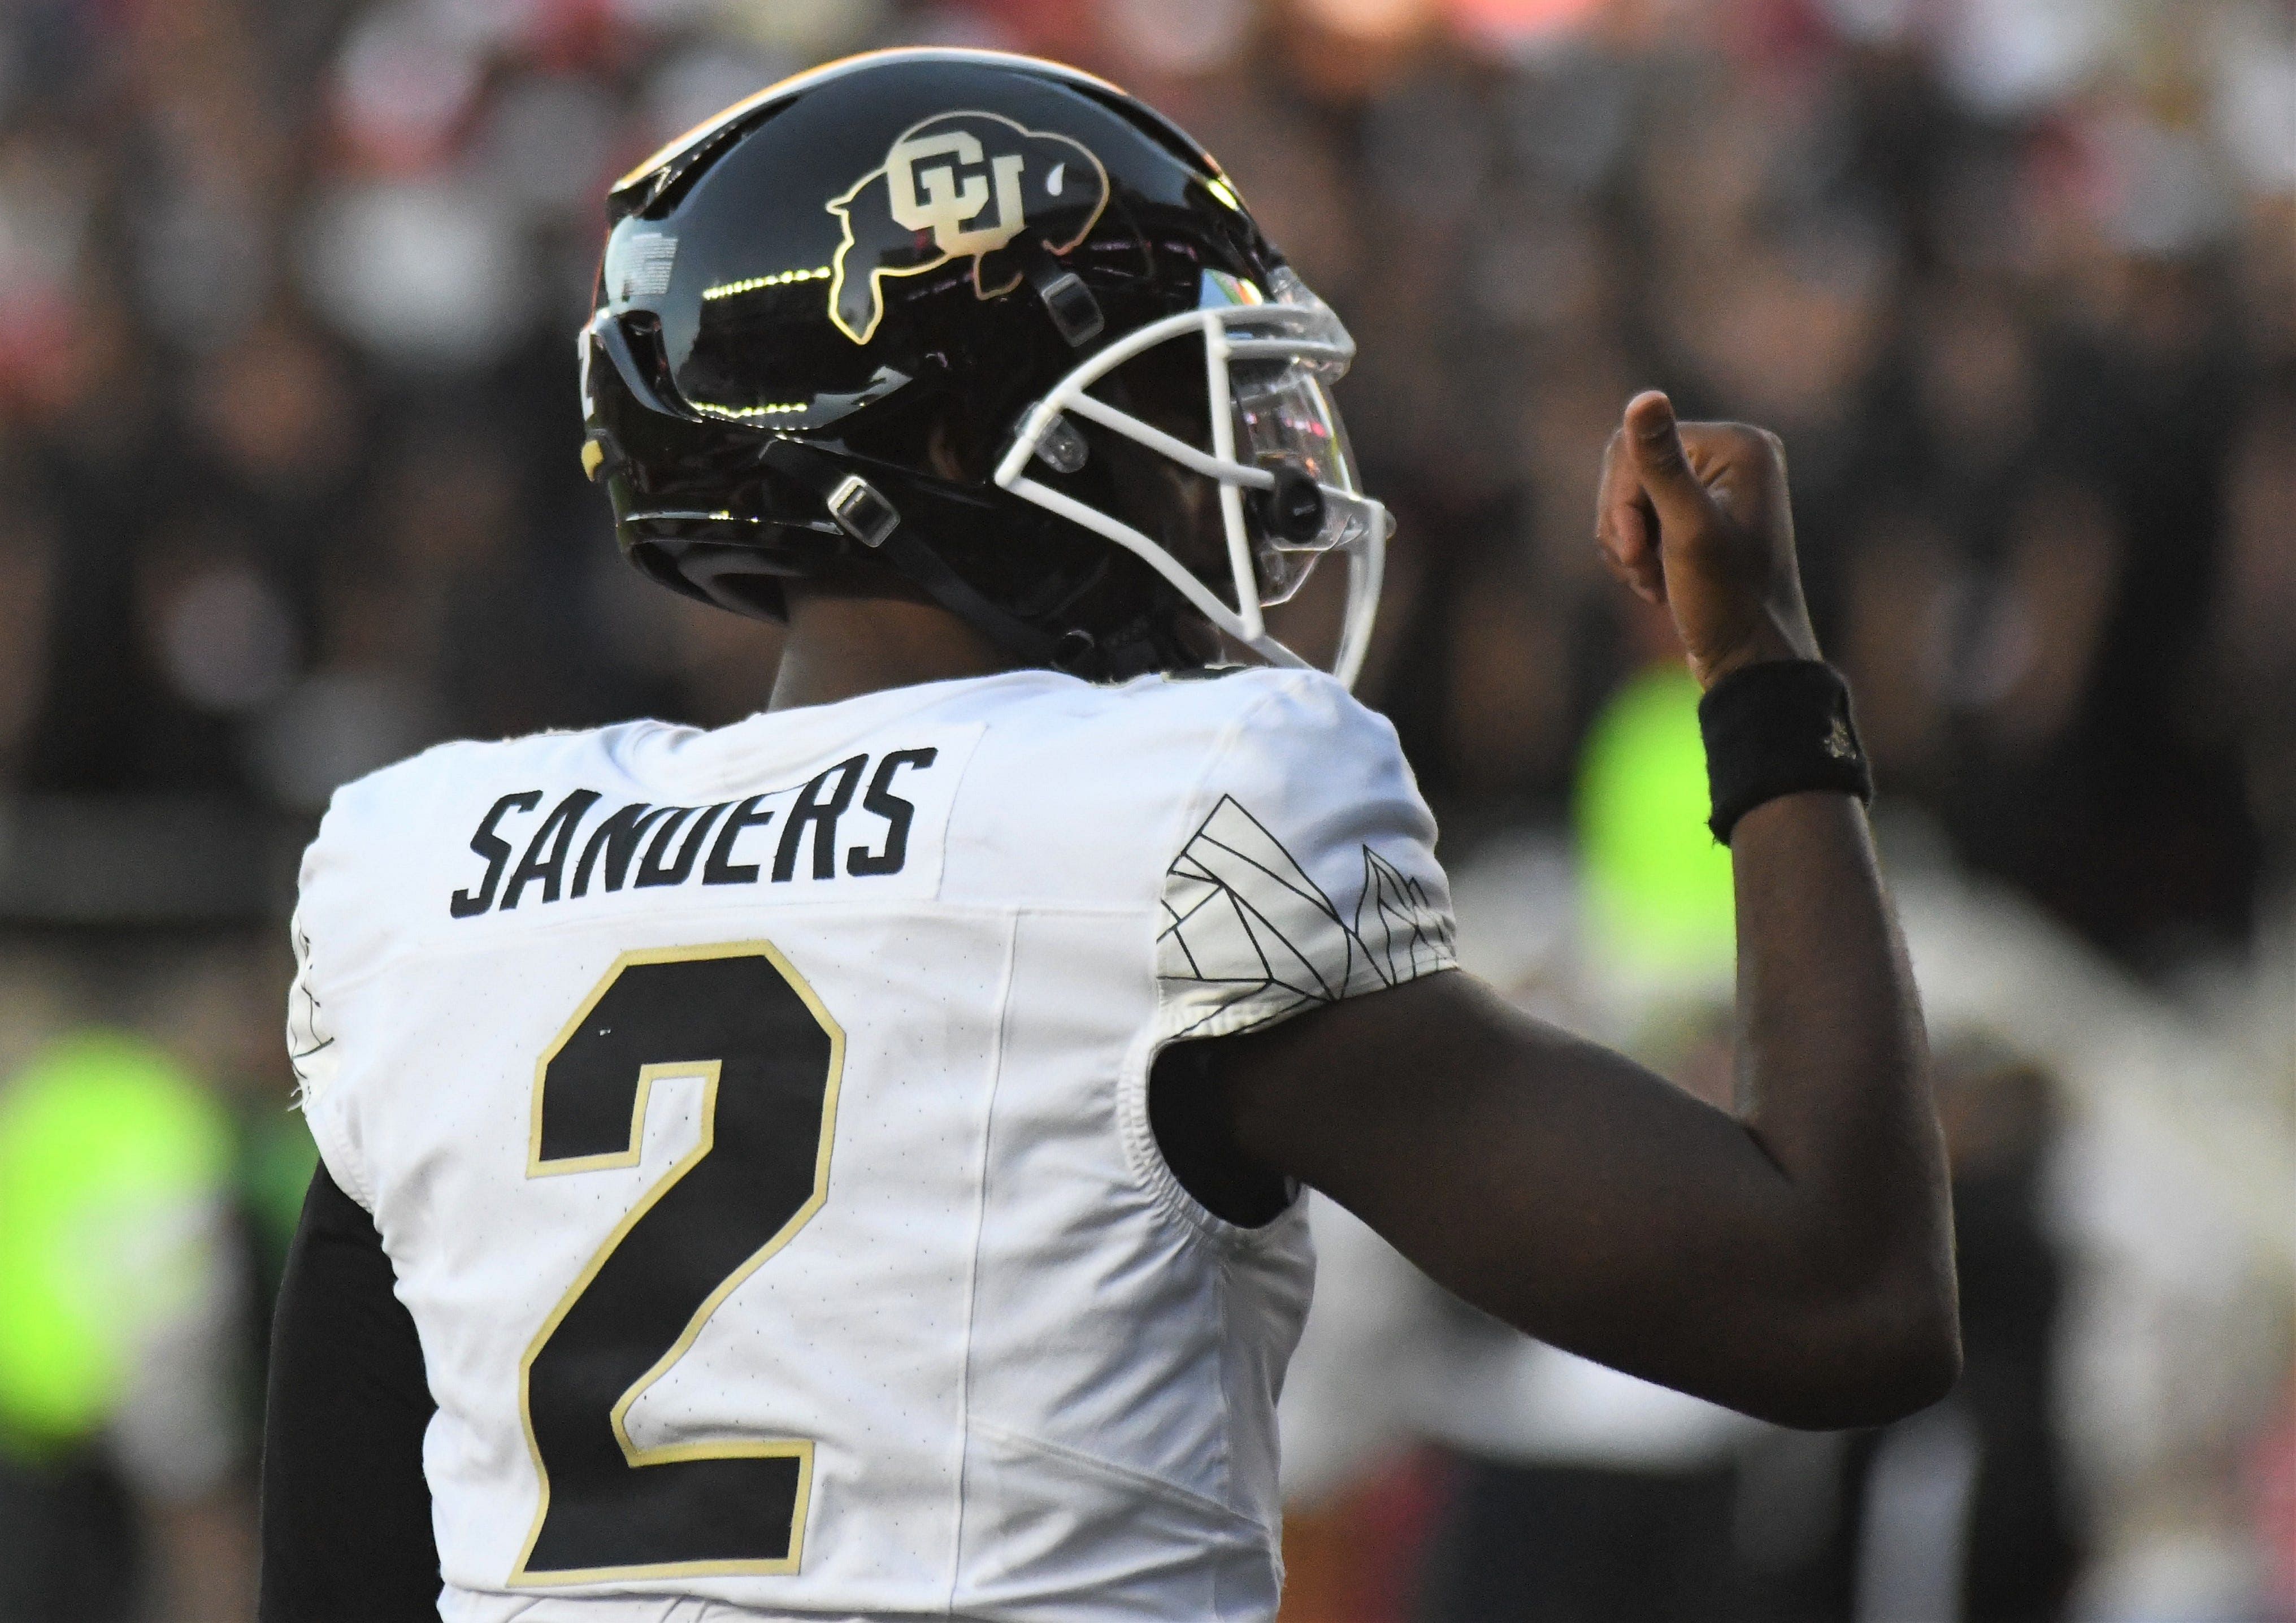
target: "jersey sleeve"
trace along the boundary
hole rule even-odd
[[[1327,676],[1290,674],[1265,679],[1272,689],[1244,710],[1218,743],[1164,876],[1157,962],[1160,1041],[1225,1036],[1277,1022],[1304,1011],[1456,967],[1455,928],[1447,883],[1434,853],[1436,828],[1390,724],[1357,702]]]
[[[331,988],[373,959],[384,930],[382,900],[359,886],[362,867],[389,868],[388,860],[356,861],[357,834],[362,822],[361,791],[378,780],[371,779],[338,791],[299,865],[297,905],[289,927],[296,971],[289,993],[284,1041],[297,1083],[296,1100],[324,1164],[338,1185],[363,1208],[372,1210],[373,1195],[360,1152],[357,1114],[343,1078],[342,1052],[338,1044],[340,1021]]]
[[[340,1059],[318,971],[323,955],[312,938],[314,908],[308,902],[299,906],[290,926],[296,972],[289,994],[285,1037],[289,1058],[297,1081],[297,1101],[322,1157],[341,1188],[353,1193],[364,1207],[373,1200],[350,1152],[341,1099],[335,1085]]]
[[[423,844],[440,823],[442,806],[481,764],[485,751],[504,748],[456,740],[337,788],[299,865],[296,907],[289,928],[296,970],[288,999],[285,1041],[297,1083],[296,1100],[331,1176],[358,1206],[372,1211],[375,1190],[366,1161],[356,1083],[359,1070],[344,1064],[345,1006],[335,994],[359,982],[410,945],[411,890],[405,877],[423,861]]]

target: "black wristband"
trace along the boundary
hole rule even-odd
[[[1708,824],[1717,840],[1727,846],[1738,820],[1759,803],[1804,791],[1841,792],[1869,802],[1874,792],[1870,768],[1855,725],[1847,684],[1831,666],[1814,660],[1753,664],[1726,677],[1702,696],[1698,709],[1707,758],[1712,814]]]

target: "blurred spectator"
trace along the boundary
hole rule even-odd
[[[252,1510],[235,1476],[242,1458],[240,1304],[245,1289],[229,1226],[230,1131],[199,1084],[155,1050],[118,1033],[89,1029],[62,1039],[0,1086],[0,1490],[12,1535],[0,1553],[0,1615],[45,1619],[117,1618],[147,1607],[166,1617],[220,1619],[249,1614]],[[126,1503],[107,1497],[115,1483],[126,1490]]]
[[[1944,1044],[1936,1066],[1953,1185],[1966,1371],[1956,1392],[1935,1408],[1859,1446],[1854,1583],[1859,1623],[1965,1619],[1970,1623],[2041,1623],[2067,1615],[2079,1551],[2066,1459],[2056,1430],[2060,1310],[2065,1266],[2049,1227],[2046,1174],[2059,1128],[2057,1087],[2046,1074],[1997,1045],[1965,1037]]]
[[[1364,461],[1405,520],[1374,695],[1390,703],[1456,838],[1561,810],[1570,760],[1637,635],[1584,545],[1585,471],[1623,394],[1660,381],[1696,409],[1758,418],[1787,437],[1820,629],[1857,677],[1890,791],[1929,805],[1959,847],[2140,966],[2248,931],[2259,884],[2288,865],[2276,668],[2257,639],[2279,598],[2296,314],[2296,179],[2285,152],[2296,52],[2284,7],[2214,0],[2191,27],[2153,0],[2070,10],[2000,0],[1940,9],[1881,0],[1206,0],[742,6],[587,3],[492,9],[429,0],[282,8],[260,0],[98,9],[49,0],[0,29],[0,259],[11,271],[0,406],[19,428],[1,560],[25,634],[6,640],[0,773],[24,789],[196,790],[299,814],[342,778],[439,736],[590,721],[642,708],[723,717],[761,696],[662,653],[664,611],[624,608],[632,583],[600,589],[603,522],[574,466],[570,357],[605,180],[686,120],[823,54],[897,38],[1055,50],[1139,83],[1209,139],[1308,276],[1348,313],[1364,348],[1347,400]]]
[[[1455,1325],[1443,1399],[1432,1405],[1426,1422],[1462,1455],[1453,1494],[1426,1559],[1416,1616],[1436,1623],[1471,1619],[1540,1623],[1632,1618],[1653,1623],[1714,1623],[1751,1612],[1734,1537],[1742,1520],[1740,1457],[1770,1430],[1761,1423],[1517,1336],[1490,1324]],[[1726,1102],[1732,1086],[1727,1007],[1692,1004],[1643,1034],[1641,1052],[1709,1102]],[[1794,1513],[1773,1498],[1756,1508],[1775,1517]]]

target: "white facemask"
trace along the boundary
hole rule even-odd
[[[1218,629],[1275,664],[1301,668],[1308,663],[1268,634],[1262,610],[1290,599],[1323,554],[1338,551],[1349,561],[1349,592],[1333,676],[1351,686],[1367,652],[1392,521],[1384,506],[1361,494],[1346,435],[1328,390],[1354,358],[1355,344],[1335,315],[1287,268],[1274,273],[1270,298],[1247,282],[1210,271],[1202,275],[1200,308],[1152,322],[1090,357],[1027,412],[994,476],[998,486],[1129,550],[1151,564]],[[1151,537],[1119,519],[1028,476],[1032,458],[1067,472],[1082,464],[1085,448],[1070,414],[1130,439],[1217,483],[1235,599],[1229,604]],[[1210,410],[1209,454],[1086,392],[1092,385],[1149,348],[1198,335],[1205,348]],[[1280,472],[1305,509],[1286,527],[1247,511],[1249,502],[1278,495]]]

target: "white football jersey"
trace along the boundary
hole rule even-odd
[[[1103,687],[1039,671],[904,688],[702,732],[651,722],[437,749],[340,791],[303,865],[290,1029],[309,1123],[333,1177],[373,1216],[419,1333],[436,1412],[423,1447],[449,1619],[660,1617],[677,1596],[805,1618],[1267,1619],[1281,1585],[1275,1400],[1308,1304],[1313,1264],[1300,1213],[1246,1231],[1203,1210],[1165,1167],[1149,1124],[1145,1080],[1160,1045],[1235,1031],[1449,966],[1453,925],[1431,821],[1389,726],[1319,673],[1257,670]]]

